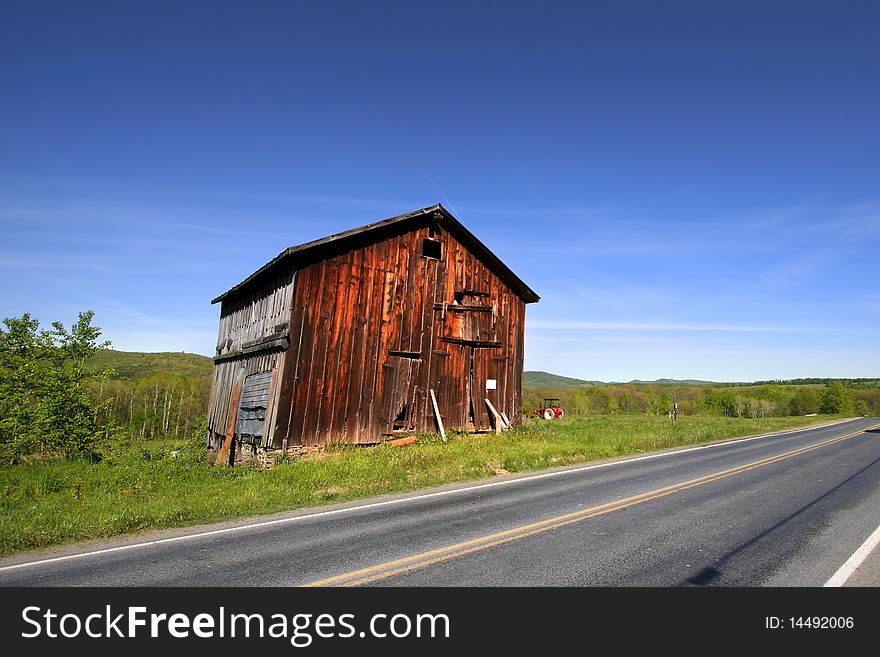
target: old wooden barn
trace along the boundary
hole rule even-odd
[[[236,449],[283,449],[334,442],[375,443],[404,432],[438,430],[435,404],[446,430],[486,430],[494,428],[498,415],[516,425],[520,418],[526,304],[538,301],[539,296],[440,204],[286,249],[259,270],[211,302],[222,304],[208,419],[208,449],[218,458],[231,459]]]

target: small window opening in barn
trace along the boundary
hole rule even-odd
[[[421,359],[421,352],[415,351],[389,350],[388,353],[389,356],[394,356],[408,359],[412,359],[417,360]]]
[[[422,256],[425,257],[439,260],[442,256],[442,243],[436,239],[424,238],[422,245]]]
[[[434,239],[439,239],[441,233],[439,227],[433,224],[429,226],[429,238]]]

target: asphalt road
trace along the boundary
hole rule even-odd
[[[0,586],[281,586],[292,585],[499,586],[823,586],[880,525],[880,418],[862,418],[830,426],[520,476],[507,476],[477,483],[211,526],[172,531],[0,560]]]

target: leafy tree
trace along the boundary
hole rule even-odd
[[[810,388],[799,388],[793,395],[788,403],[789,413],[794,416],[801,415],[806,415],[814,413],[818,413],[820,404],[820,397],[817,391]]]
[[[821,395],[820,408],[820,412],[824,414],[833,414],[845,412],[849,406],[849,400],[845,389],[840,381],[832,380],[827,383]]]
[[[110,343],[97,344],[101,329],[91,326],[93,311],[81,312],[69,330],[59,322],[53,322],[51,330],[39,330],[39,322],[26,313],[19,318],[4,319],[5,330],[0,327],[0,458],[10,463],[32,454],[57,455],[95,459],[100,457],[101,441],[107,437],[109,428],[99,426],[100,408],[90,393],[84,362],[98,349]]]

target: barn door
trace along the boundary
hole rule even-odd
[[[272,370],[249,375],[245,379],[241,394],[236,422],[236,432],[241,442],[260,445],[263,441],[266,414],[269,403],[270,390],[272,381]]]
[[[398,431],[410,431],[415,429],[415,392],[413,370],[419,354],[406,352],[389,352],[388,359],[383,365],[382,421],[385,427],[382,434],[390,435]]]
[[[472,346],[464,346],[462,347],[466,372],[466,389],[467,411],[467,427],[468,431],[472,431],[476,428],[479,409],[478,405],[481,401],[479,398],[479,391],[477,387],[477,381],[475,377],[475,356],[476,349]]]

